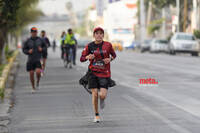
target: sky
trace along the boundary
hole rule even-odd
[[[92,4],[94,0],[40,0],[38,7],[45,13],[43,14],[50,15],[51,15],[56,13],[60,15],[66,14],[67,12],[66,8],[65,6],[68,1],[70,1],[74,4],[73,5],[75,11],[80,11],[86,9],[91,5],[92,5]]]

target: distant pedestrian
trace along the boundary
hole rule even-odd
[[[65,58],[64,57],[64,56],[65,46],[64,48],[65,45],[64,40],[65,42],[66,32],[64,30],[61,35],[61,40],[60,44],[61,48],[61,59]]]
[[[68,60],[70,65],[70,68],[72,68],[72,62],[74,66],[75,64],[76,66],[76,51],[77,41],[75,37],[72,29],[70,28],[69,27],[68,32],[66,35],[64,43],[66,45],[67,49]]]
[[[43,41],[44,41],[47,48],[46,51],[43,52],[42,57],[42,72],[41,73],[43,77],[45,70],[46,66],[46,62],[48,55],[48,47],[52,46],[50,44],[50,42],[47,36],[46,37],[46,33],[43,29],[41,32],[41,37]]]
[[[56,46],[57,48],[56,44],[56,40],[54,38],[53,42],[53,46],[52,47],[54,53],[56,50]]]

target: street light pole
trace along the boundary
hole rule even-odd
[[[143,43],[145,38],[146,38],[146,34],[145,23],[146,22],[145,17],[145,13],[144,0],[140,0],[140,39],[141,43]]]

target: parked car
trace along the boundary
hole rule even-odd
[[[169,49],[168,41],[166,40],[154,39],[151,43],[150,48],[150,52],[166,52],[167,53]]]
[[[140,48],[142,53],[146,51],[149,51],[150,49],[150,45],[152,40],[150,38],[149,40],[145,40],[144,42],[140,44]]]
[[[132,40],[132,42],[125,45],[123,45],[125,49],[134,49],[138,48],[139,44],[139,42],[134,40],[133,42]]]
[[[199,50],[199,43],[196,39],[192,34],[188,33],[178,32],[180,33],[175,33],[172,37],[170,41],[169,50],[171,55],[172,53],[173,55],[177,53],[177,52],[186,53],[191,53],[192,56],[198,56]]]

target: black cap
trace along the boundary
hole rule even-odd
[[[38,31],[36,27],[32,27],[31,30],[31,32],[37,32]]]

